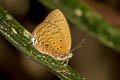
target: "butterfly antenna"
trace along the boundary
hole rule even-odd
[[[71,52],[75,51],[77,49],[86,45],[87,43],[86,39],[83,39],[78,45],[71,50]]]

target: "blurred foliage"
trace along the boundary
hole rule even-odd
[[[53,1],[49,0],[37,0],[39,1],[45,5],[49,8],[51,9],[55,9],[57,8],[61,10],[68,19],[70,21],[78,27],[84,30],[94,36],[101,42],[106,45],[118,51],[120,51],[120,30],[118,30],[118,29],[114,27],[115,26],[106,21],[98,14],[90,9],[83,3],[82,3],[78,0],[51,0]]]

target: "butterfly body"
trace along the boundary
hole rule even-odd
[[[73,56],[71,54],[73,53],[70,53],[71,45],[71,37],[70,33],[69,26],[62,12],[58,9],[57,9],[53,11],[45,18],[46,19],[33,30],[32,35],[31,41],[33,46],[39,51],[53,57],[54,58],[58,60],[65,60],[70,58],[71,57]]]

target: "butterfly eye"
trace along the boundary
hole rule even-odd
[[[68,58],[71,58],[73,55],[71,51],[68,55]]]

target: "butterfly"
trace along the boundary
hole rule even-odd
[[[55,59],[62,61],[69,60],[69,57],[70,59],[73,55],[71,51],[70,52],[71,48],[71,36],[69,26],[65,17],[62,12],[58,9],[53,10],[51,13],[48,14],[48,15],[42,23],[40,24],[33,30],[31,40],[30,38],[30,42],[32,42],[32,46],[37,49],[37,50],[54,58]]]

